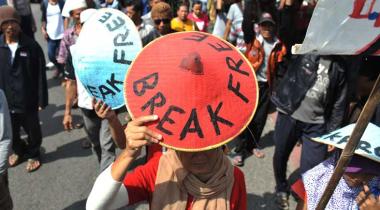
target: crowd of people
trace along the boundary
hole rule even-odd
[[[312,140],[356,121],[369,96],[380,71],[380,58],[366,54],[348,56],[307,54],[294,56],[290,50],[295,43],[302,43],[317,0],[189,0],[185,1],[159,0],[41,0],[41,32],[47,43],[48,60],[53,64],[46,64],[42,48],[35,40],[37,18],[33,15],[29,0],[0,0],[0,144],[0,209],[13,209],[8,186],[7,168],[16,166],[27,159],[26,171],[33,172],[41,166],[40,151],[43,138],[39,121],[39,111],[48,106],[48,93],[46,70],[50,68],[54,69],[54,78],[62,80],[65,91],[65,108],[62,127],[67,131],[83,126],[87,136],[81,147],[93,149],[100,164],[100,174],[88,198],[87,209],[114,209],[146,200],[152,209],[247,209],[244,175],[238,168],[244,166],[244,160],[252,155],[257,158],[264,158],[266,154],[261,149],[261,138],[269,114],[277,113],[273,136],[274,145],[273,170],[276,185],[274,201],[280,209],[289,209],[289,197],[293,188],[287,177],[287,164],[293,148],[298,144],[302,144],[299,173],[300,190],[295,190],[298,201],[297,209],[315,209],[340,155],[342,150]],[[164,149],[158,143],[163,136],[148,129],[145,124],[157,120],[157,115],[139,116],[125,124],[119,121],[118,114],[126,109],[112,110],[105,104],[92,98],[76,77],[71,51],[79,36],[83,25],[100,8],[112,8],[124,12],[135,24],[144,46],[163,35],[186,31],[199,31],[217,36],[233,44],[250,62],[256,75],[259,91],[258,105],[254,117],[245,130],[235,140],[236,146],[232,152],[224,147],[202,152],[178,152]],[[380,160],[372,160],[356,154],[326,209],[358,209],[365,210],[380,209]],[[148,146],[146,164],[127,174],[129,167],[144,146]],[[81,110],[83,122],[73,122],[72,110],[78,106]],[[380,104],[370,122],[380,127]],[[21,126],[27,135],[26,141],[20,138]],[[169,163],[175,169],[184,168],[186,172],[173,170],[164,163]],[[122,149],[121,155],[116,156],[116,148]],[[225,153],[231,153],[231,160],[227,159]],[[162,186],[162,182],[170,183]]]

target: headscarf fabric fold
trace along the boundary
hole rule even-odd
[[[209,166],[213,168],[209,174],[203,174],[203,176],[211,177],[206,183],[201,181],[196,175],[192,174],[182,167],[183,166],[177,154],[174,150],[168,150],[160,159],[156,179],[151,206],[151,210],[182,210],[186,209],[189,194],[193,197],[193,201],[191,205],[191,209],[196,210],[200,209],[205,210],[207,209],[212,210],[216,209],[221,210],[230,210],[230,200],[232,189],[234,182],[234,169],[228,158],[223,154],[222,150],[218,150],[217,156],[218,154],[217,160],[214,166]]]

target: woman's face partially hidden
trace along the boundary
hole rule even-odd
[[[364,185],[362,184],[367,184],[369,181],[375,177],[376,176],[371,174],[357,173],[344,173],[343,177],[347,184],[348,185],[351,187],[359,187]]]
[[[207,174],[211,172],[214,168],[214,166],[218,158],[219,148],[218,149],[208,150],[210,151],[196,152],[177,152],[179,158],[182,163],[184,168],[186,169],[191,173],[197,176],[197,175],[202,176],[203,174]]]

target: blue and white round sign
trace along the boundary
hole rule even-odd
[[[79,37],[77,41],[77,49],[73,64],[78,78],[81,82],[89,94],[98,100],[102,100],[113,109],[121,108],[124,104],[123,87],[123,83],[127,71],[130,65],[142,48],[142,43],[137,29],[132,20],[123,13],[114,9],[100,9],[86,21],[82,29]]]

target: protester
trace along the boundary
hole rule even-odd
[[[370,146],[364,150],[360,145],[356,150],[350,161],[336,187],[329,201],[326,206],[327,210],[338,209],[367,209],[364,207],[376,206],[376,197],[380,195],[380,161],[379,157],[370,152],[377,145],[377,136],[380,132],[379,127],[373,124],[369,124],[361,138],[359,145],[365,144]],[[332,156],[322,163],[302,174],[302,181],[297,186],[293,185],[292,188],[300,199],[298,206],[299,209],[315,209],[317,206],[332,176],[342,152],[341,149],[345,148],[348,143],[345,136],[349,136],[353,131],[355,123],[343,128],[327,134],[321,137],[315,138],[312,140],[329,145],[332,149]]]
[[[145,23],[150,25],[154,26],[154,23],[151,16],[151,11],[150,11],[141,17]],[[163,2],[160,0],[149,0],[149,5],[151,9],[155,6],[153,5],[155,5],[160,2]]]
[[[8,0],[8,5],[14,7],[20,16],[21,18],[21,28],[24,34],[25,34],[34,39],[34,33],[35,33],[37,29],[36,24],[31,8],[30,4],[30,0]]]
[[[198,30],[197,26],[195,24],[192,20],[188,19],[189,10],[187,4],[181,4],[178,8],[177,13],[177,17],[173,18],[171,21],[171,26],[172,30],[179,32],[186,31],[191,31]]]
[[[237,3],[232,4],[228,11],[226,25],[224,33],[223,38],[234,44],[243,54],[244,52],[245,54],[246,48],[244,40],[244,34],[242,28],[243,19],[244,1],[239,0],[235,2]]]
[[[164,2],[160,2],[153,6],[151,13],[152,20],[153,20],[155,28],[160,35],[165,35],[173,32],[173,31],[170,24],[172,17],[172,13],[170,5]]]
[[[188,19],[193,21],[196,24],[199,31],[206,32],[208,27],[209,21],[207,13],[204,13],[202,9],[202,2],[200,1],[195,1],[193,4],[193,11],[188,15]]]
[[[226,26],[227,17],[226,17],[230,7],[234,2],[234,0],[225,0],[227,1],[221,0],[214,0],[214,4],[216,12],[217,13],[216,16],[215,22],[212,34],[219,37],[224,37],[224,34]],[[212,4],[212,3],[213,2],[209,3]]]
[[[132,20],[136,26],[139,32],[143,45],[144,46],[158,37],[159,37],[159,35],[152,25],[150,25],[143,21],[141,17],[142,8],[140,0],[133,0],[127,3],[126,4],[126,13],[128,17],[132,19]]]
[[[0,7],[0,26],[3,34],[0,38],[0,60],[2,65],[0,67],[0,88],[4,90],[8,103],[11,115],[11,119],[13,134],[13,148],[14,152],[9,158],[9,163],[11,168],[21,162],[23,158],[28,159],[26,169],[29,173],[36,170],[41,166],[40,157],[40,149],[42,141],[42,137],[39,118],[38,111],[46,107],[48,102],[47,84],[45,70],[45,61],[43,51],[37,42],[27,36],[21,31],[20,24],[21,20],[14,8],[8,6]],[[24,145],[20,137],[20,127],[23,127],[28,136],[27,141],[27,145]]]
[[[336,129],[341,125],[347,105],[346,98],[347,85],[345,78],[345,70],[344,65],[339,57],[305,54],[307,55],[300,55],[291,62],[284,78],[278,86],[272,96],[272,101],[277,106],[278,114],[274,132],[275,152],[273,158],[274,173],[276,180],[276,192],[277,202],[282,209],[288,209],[288,200],[289,186],[286,178],[287,162],[291,152],[298,140],[302,140],[302,148],[300,168],[301,174],[312,168],[320,163],[326,158],[327,152],[327,146],[310,140],[311,138],[316,137]]]
[[[113,164],[109,167],[98,177],[90,194],[87,200],[86,207],[87,210],[96,209],[114,209],[133,204],[145,200],[149,202],[152,209],[231,209],[242,210],[246,209],[246,192],[243,173],[238,169],[233,167],[220,148],[215,149],[203,152],[177,152],[173,150],[169,150],[165,155],[153,159],[143,166],[137,168],[131,173],[127,173],[128,168],[140,152],[141,148],[145,145],[158,143],[161,139],[160,135],[148,129],[143,132],[144,124],[158,120],[157,116],[153,115],[138,118],[130,122],[125,131],[128,141],[128,145]],[[143,138],[147,136],[150,138]]]
[[[73,1],[69,6],[71,7],[66,8],[70,16],[73,20],[74,24],[73,26],[65,30],[64,33],[63,38],[60,44],[59,50],[57,58],[57,62],[63,65],[63,67],[66,63],[68,53],[70,46],[74,45],[79,35],[79,34],[81,27],[80,16],[81,12],[87,8],[87,5],[85,0],[76,0],[75,3]],[[65,3],[65,7],[67,6]]]
[[[345,120],[345,124],[351,124],[355,123],[358,119],[359,115],[362,110],[365,103],[374,85],[374,83],[379,74],[379,58],[375,56],[365,56],[361,58],[359,74],[355,82],[357,83],[356,88],[355,94],[359,100],[352,103],[351,107],[348,111],[347,116]],[[302,180],[299,180],[292,185],[292,190],[297,194],[300,199],[298,203],[298,209],[306,209],[306,201],[305,188]],[[379,108],[377,108],[370,121],[372,123],[375,125],[380,126],[380,121]],[[356,154],[351,162],[351,165],[357,164],[359,158],[362,163],[360,164],[367,166],[367,161],[374,162],[369,160],[361,158]],[[325,162],[324,166],[328,165],[327,162],[333,162],[335,163],[331,166],[333,169],[338,157],[334,153],[335,157],[330,158],[331,160]],[[364,196],[359,199],[364,201],[363,202],[367,202],[372,203],[372,199],[365,201]],[[331,144],[328,149],[331,151],[335,149]],[[352,203],[353,197],[351,196],[351,201],[347,201]],[[343,176],[344,179],[348,179],[347,176]],[[370,194],[369,190],[366,194]],[[366,209],[361,207],[358,209]],[[365,185],[364,189],[368,188]],[[338,150],[337,154],[340,154]],[[362,195],[365,192],[361,192]],[[337,197],[334,198],[337,199]]]
[[[71,114],[72,104],[74,99],[77,94],[78,98],[78,105],[81,109],[83,116],[84,121],[84,125],[87,136],[93,145],[93,148],[100,163],[100,171],[102,171],[108,167],[115,159],[115,145],[111,137],[108,121],[102,119],[98,117],[93,109],[92,102],[92,98],[88,94],[79,80],[76,80],[76,75],[75,70],[73,66],[72,59],[70,52],[74,45],[70,47],[70,49],[66,65],[65,76],[67,80],[66,89],[66,93],[65,112],[63,122],[64,129],[69,131],[73,128],[72,123],[72,118]],[[80,19],[82,24],[97,10],[93,9],[89,9],[81,12]]]
[[[359,117],[359,116],[363,109],[365,104],[367,101],[378,76],[380,72],[380,58],[376,56],[364,56],[360,65],[359,75],[356,79],[356,83],[355,100],[350,103],[350,107],[349,112],[346,116],[345,123],[348,124],[355,123]],[[380,126],[380,103],[376,108],[375,112],[370,121],[374,124]]]
[[[63,22],[62,11],[64,4],[64,0],[43,0],[41,3],[41,10],[42,14],[41,23],[41,30],[45,39],[47,40],[48,48],[48,56],[50,61],[54,64],[56,68],[54,78],[59,78],[63,73],[63,66],[57,62],[56,58],[59,48],[62,37],[63,39],[64,27]]]
[[[70,18],[72,18],[74,25],[64,31],[64,35],[61,41],[57,58],[58,63],[65,67],[67,61],[68,53],[70,46],[75,44],[80,32],[82,25],[80,21],[80,16],[81,12],[87,8],[87,4],[85,0],[77,0],[66,3],[63,10],[66,10],[70,14]],[[85,149],[91,148],[91,143],[86,137],[81,143],[81,147]],[[79,122],[74,125],[75,128],[79,128],[83,127],[83,122]],[[73,107],[77,107],[78,103],[79,102],[76,96],[73,102]]]
[[[77,5],[83,1],[79,0],[81,1],[73,0],[65,0],[65,2],[64,6],[62,10],[62,15],[64,18],[64,30],[74,26],[75,25],[75,21],[73,21],[69,10],[71,10],[72,7],[77,7],[74,5]],[[95,2],[97,0],[85,0],[86,6],[88,8],[95,8],[95,9],[99,7]]]
[[[12,137],[12,128],[9,110],[6,98],[3,91],[0,88],[0,192],[1,196],[0,203],[0,209],[5,210],[9,210],[13,209],[13,205],[11,195],[9,191],[9,186],[7,168],[8,170],[8,158],[11,153]]]
[[[359,193],[359,192],[363,190],[363,186],[372,193],[374,193],[379,197],[380,187],[380,162],[371,160],[362,156],[354,155],[349,165],[346,169],[344,174],[330,199],[330,200],[326,207],[326,210],[345,209],[358,209],[358,204],[355,200]],[[306,192],[307,206],[308,209],[315,209],[331,177],[337,162],[337,157],[332,157],[303,174],[303,180]]]
[[[251,63],[256,72],[259,88],[259,103],[254,117],[245,131],[240,136],[240,140],[236,150],[237,154],[234,158],[234,164],[238,166],[242,166],[247,155],[252,153],[259,158],[264,158],[264,153],[259,148],[259,141],[266,122],[270,103],[270,96],[278,76],[279,70],[279,64],[286,62],[285,60],[286,50],[285,46],[282,43],[275,35],[275,22],[269,13],[263,13],[259,22],[260,32],[256,38],[251,43],[247,44],[247,50],[245,54],[248,59]]]

